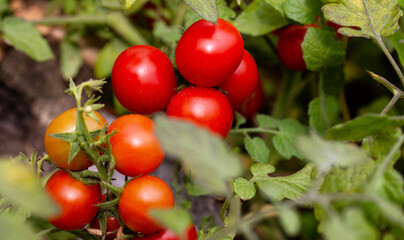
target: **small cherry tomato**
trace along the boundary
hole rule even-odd
[[[68,158],[70,150],[70,143],[60,139],[49,136],[50,134],[61,133],[65,133],[74,132],[76,128],[76,108],[72,108],[64,112],[56,117],[49,125],[46,130],[44,139],[44,143],[45,149],[51,161],[61,168],[72,170],[81,170],[89,167],[93,164],[87,155],[84,151],[80,151],[72,160],[68,165]],[[95,115],[99,118],[99,122],[92,118],[84,115],[84,119],[87,127],[89,131],[95,131],[103,128],[103,126],[107,123],[103,116],[98,113],[94,111]]]
[[[257,114],[263,105],[264,101],[264,93],[263,91],[262,84],[259,80],[257,87],[256,88],[248,100],[243,104],[234,110],[238,112],[242,115],[247,119],[251,119],[253,116]]]
[[[170,230],[162,230],[157,233],[150,234],[146,234],[145,236],[141,238],[136,238],[132,240],[134,240],[138,239],[139,240],[196,240],[198,239],[197,232],[194,226],[192,224],[187,230],[187,231],[181,238],[172,231]]]
[[[304,39],[306,33],[309,27],[319,27],[315,25],[290,25],[281,31],[278,41],[278,53],[280,60],[285,66],[294,71],[303,71],[307,68],[303,58],[303,53],[301,45]]]
[[[227,93],[227,96],[233,108],[240,106],[244,102],[249,98],[256,87],[258,83],[258,71],[257,66],[252,56],[245,50],[242,61],[236,70],[218,86]]]
[[[149,211],[155,209],[174,208],[174,196],[169,186],[161,179],[150,175],[145,175],[131,180],[124,188],[118,204],[118,210],[121,218],[125,225],[134,231],[145,234],[154,233],[162,229],[149,215]]]
[[[154,132],[154,122],[149,118],[141,115],[133,114],[128,114],[115,119],[108,128],[108,133],[115,131],[117,132],[110,139],[110,143],[112,154],[116,162],[115,169],[124,175],[134,177],[142,174],[145,175],[150,173],[159,167],[164,158],[165,154],[157,137]]]
[[[186,80],[193,84],[206,87],[217,86],[226,78],[235,71],[241,62],[244,51],[244,44],[241,36],[238,30],[230,23],[222,19],[218,19],[217,24],[212,24],[211,22],[201,19],[190,26],[184,33],[180,39],[177,46],[175,56],[176,63],[179,71]]]
[[[175,94],[175,90],[177,85],[176,78],[173,66],[170,60],[164,53],[155,47],[144,45],[136,45],[127,49],[120,54],[114,63],[111,75],[113,91],[119,102],[127,109],[132,112],[140,114],[151,114],[158,111],[164,110],[171,97]]]
[[[226,137],[231,128],[233,117],[233,112],[230,103],[225,95],[218,90],[213,88],[197,87],[190,86],[182,90],[172,98],[167,108],[166,113],[167,116],[186,120],[207,128],[211,130],[211,132],[219,134],[224,138]]]
[[[58,215],[48,219],[51,224],[60,229],[65,230],[74,230],[82,228],[92,221],[96,215],[99,208],[94,205],[101,203],[101,190],[100,185],[87,185],[73,178],[66,172],[60,169],[51,176],[45,185],[45,190],[50,196],[59,206],[62,212]]]

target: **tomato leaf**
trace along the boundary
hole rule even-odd
[[[286,198],[290,199],[295,200],[304,195],[309,189],[312,183],[311,174],[313,170],[314,166],[313,164],[307,164],[304,168],[297,172],[293,174],[287,176],[273,177],[260,178],[255,180],[258,187],[264,192],[266,196],[273,200],[280,201]]]
[[[300,158],[302,157],[299,151],[296,147],[295,141],[298,136],[307,134],[307,130],[305,126],[301,124],[295,119],[284,119],[279,122],[279,134],[273,137],[272,141],[275,148],[284,158],[289,159],[293,156]]]
[[[396,0],[357,0],[353,1],[349,0],[341,0],[341,1],[329,3],[323,6],[322,10],[326,18],[342,26],[346,26],[338,29],[338,33],[348,36],[363,37],[367,38],[371,37],[377,39],[381,36],[389,36],[395,33],[399,27],[398,22],[399,19],[403,14],[398,5]],[[354,29],[349,27],[356,27],[360,29]]]
[[[34,25],[19,18],[11,17],[7,17],[3,19],[0,30],[3,32],[3,38],[16,48],[22,51],[29,56],[35,60],[41,62],[49,60],[54,57],[50,47],[47,42],[42,36],[40,32],[36,29]]]
[[[22,207],[32,213],[33,215],[41,217],[48,217],[58,213],[58,209],[52,201],[43,190],[38,179],[32,171],[25,165],[13,162],[6,159],[0,159],[0,195],[6,199],[8,203],[16,207]]]
[[[376,163],[381,163],[391,150],[392,146],[397,142],[402,133],[401,129],[393,128],[391,129],[386,129],[378,134],[374,135],[370,138],[365,138],[363,143],[362,148],[366,150],[370,156],[371,156],[375,159]],[[399,160],[401,155],[399,150],[394,155],[392,161],[389,162],[388,167],[393,167],[395,163]]]
[[[173,208],[175,209],[162,209],[150,210],[149,213],[150,216],[165,227],[180,235],[187,231],[187,228],[190,226],[191,222],[191,218],[189,214],[186,210],[177,208]]]
[[[309,104],[308,111],[310,126],[314,129],[320,134],[324,134],[327,129],[332,125],[333,125],[338,121],[339,107],[338,101],[336,97],[330,96],[326,96],[324,104],[324,110],[321,104],[320,98],[316,98],[312,100]]]
[[[218,9],[216,4],[217,0],[184,0],[187,5],[192,9],[202,18],[213,23],[214,24],[216,24],[219,14]]]
[[[288,21],[284,18],[280,12],[263,0],[255,0],[237,17],[235,21],[235,25],[241,33],[256,36],[264,35],[272,31],[282,27],[288,24]]]
[[[274,172],[275,172],[275,168],[273,165],[266,163],[254,163],[250,168],[250,170],[254,177],[258,178],[261,177],[267,177],[269,173],[270,174]]]
[[[33,240],[39,240],[41,239],[31,226],[18,220],[11,216],[5,215],[0,215],[0,239],[24,240],[28,239]]]
[[[219,136],[211,133],[205,129],[186,121],[159,116],[155,118],[156,128],[156,132],[161,142],[163,147],[167,154],[180,160],[189,173],[197,185],[210,192],[221,195],[225,195],[230,190],[227,184],[229,179],[239,176],[242,171],[242,167],[240,159],[229,150],[227,146]]]
[[[125,9],[127,10],[131,8],[136,2],[138,0],[124,0],[125,4]]]
[[[274,118],[270,116],[262,114],[258,114],[257,117],[258,126],[262,128],[273,129],[278,128],[280,124],[280,120]]]
[[[365,114],[367,115],[360,116],[352,120],[342,124],[339,124],[329,129],[326,134],[327,139],[347,141],[349,140],[353,141],[360,140],[368,136],[378,134],[386,129],[390,129],[396,127],[404,125],[404,121],[396,118],[383,115],[375,114]]]
[[[60,47],[60,64],[62,75],[65,79],[73,78],[77,75],[79,70],[83,63],[83,61],[79,47],[75,44],[65,39],[61,42]]]
[[[118,39],[114,39],[107,43],[106,43],[100,51],[97,57],[94,68],[94,73],[96,78],[105,78],[109,76],[110,76],[114,62],[121,52],[128,48],[129,46],[128,44]]]
[[[233,185],[234,192],[244,201],[252,199],[255,195],[256,193],[256,189],[253,182],[248,181],[247,179],[242,178],[238,178],[234,180]]]
[[[176,26],[169,26],[163,21],[159,21],[154,24],[153,33],[153,35],[157,38],[168,44],[175,43],[181,38],[181,29]]]
[[[236,122],[235,129],[239,129],[241,125],[244,125],[242,124],[246,123],[246,118],[242,115],[236,111],[235,112],[235,118]]]
[[[277,205],[277,209],[279,212],[279,222],[284,230],[287,236],[292,237],[296,236],[298,234],[301,229],[301,219],[299,214],[297,210],[293,207],[287,206],[284,204],[279,204]]]
[[[283,6],[283,12],[285,13],[286,17],[292,20],[301,24],[310,24],[314,22],[317,16],[319,16],[321,12],[322,1],[320,0],[287,0],[283,3],[282,8]]]
[[[366,153],[356,145],[347,143],[332,141],[327,141],[314,134],[309,135],[311,136],[303,136],[297,139],[297,146],[300,152],[304,158],[316,164],[320,172],[326,172],[332,168],[335,165],[343,167],[347,167],[356,164],[356,163],[365,161],[369,158]]]
[[[303,57],[308,70],[315,71],[322,69],[320,68],[329,67],[334,67],[340,65],[345,55],[345,51],[342,42],[337,39],[328,29],[317,28],[313,27],[309,27],[304,38],[302,45]]]
[[[398,31],[397,31],[392,35],[389,38],[391,41],[398,55],[400,62],[403,67],[404,63],[404,43],[403,45],[401,41],[404,39],[404,34],[400,28]]]
[[[246,149],[248,153],[254,161],[259,162],[264,162],[268,161],[270,151],[265,142],[262,138],[258,137],[255,137],[251,139],[250,137],[245,137],[244,140],[244,144]]]
[[[283,15],[284,15],[283,10],[283,4],[284,4],[286,0],[265,0],[266,2],[272,6]]]
[[[402,176],[396,169],[391,168],[386,170],[382,177],[377,179],[370,184],[369,185],[367,190],[372,193],[375,193],[381,197],[398,205],[401,206],[404,204],[404,181]]]

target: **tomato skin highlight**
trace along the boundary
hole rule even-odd
[[[157,177],[149,175],[145,175],[132,180],[125,186],[118,204],[118,210],[121,218],[125,225],[134,231],[146,234],[154,233],[162,229],[153,219],[148,216],[148,211],[155,209],[174,208],[174,196],[169,186],[164,181]]]
[[[219,85],[226,78],[237,69],[242,59],[244,51],[244,44],[241,35],[238,31],[231,23],[219,18],[215,25],[205,20],[201,19],[190,26],[183,34],[179,41],[176,49],[175,58],[178,69],[182,76],[191,83],[199,86],[210,87]]]
[[[128,176],[132,177],[149,174],[159,167],[163,160],[165,155],[164,151],[161,147],[158,139],[154,132],[154,123],[150,118],[136,114],[128,114],[115,119],[109,126],[107,133],[116,132],[110,139],[111,150],[116,162],[115,169],[122,174]]]
[[[301,45],[304,39],[306,33],[309,27],[319,27],[316,25],[290,25],[281,31],[278,41],[278,49],[277,47],[279,57],[281,62],[288,68],[294,71],[303,71],[307,68],[303,58],[303,53]]]
[[[74,132],[76,128],[76,108],[72,108],[62,113],[55,118],[48,126],[45,133],[44,139],[44,143],[45,149],[51,161],[59,167],[64,169],[75,170],[81,170],[85,169],[89,167],[93,164],[85,152],[81,150],[72,160],[68,165],[68,158],[70,150],[70,143],[63,140],[48,136],[51,134],[58,133],[63,133]],[[107,123],[103,116],[98,113],[99,112],[93,111],[100,121],[99,123],[95,120],[85,115],[84,114],[84,119],[87,127],[89,131],[93,131],[101,129]]]
[[[171,97],[175,94],[175,90],[177,86],[176,78],[173,66],[168,57],[161,51],[155,47],[144,45],[136,45],[127,49],[120,54],[114,63],[111,75],[113,91],[117,99],[125,108],[134,113],[143,114],[150,114],[164,110]]]
[[[231,129],[233,118],[233,112],[230,103],[225,95],[218,90],[213,88],[197,87],[191,86],[182,90],[173,97],[167,107],[166,114],[168,116],[190,121],[202,127],[208,128],[212,132],[218,134],[223,138],[225,138]]]
[[[244,50],[244,54],[241,62],[237,69],[227,78],[219,86],[221,89],[227,92],[227,96],[233,108],[237,107],[244,103],[251,95],[255,89],[258,83],[258,69],[254,59],[248,51]]]
[[[157,233],[150,234],[146,234],[145,236],[141,238],[136,238],[132,240],[134,240],[138,239],[139,240],[182,240],[180,239],[187,240],[196,240],[198,239],[197,232],[194,226],[192,224],[187,230],[186,235],[184,234],[183,238],[180,238],[180,237],[170,230],[166,229],[167,230],[163,230]]]
[[[85,226],[93,220],[96,215],[99,208],[93,205],[99,204],[101,201],[101,188],[99,184],[90,186],[83,183],[73,178],[65,171],[59,170],[51,176],[45,185],[45,190],[50,196],[59,206],[61,209],[61,213],[57,216],[52,217],[48,219],[51,224],[60,229],[69,231],[83,228]]]

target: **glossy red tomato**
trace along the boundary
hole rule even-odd
[[[234,110],[236,111],[243,115],[246,119],[250,119],[259,112],[259,111],[263,105],[264,101],[264,94],[262,86],[262,83],[259,81],[257,86],[253,93],[247,101],[239,107]]]
[[[170,117],[174,117],[190,121],[199,125],[200,126],[208,128],[214,133],[220,134],[224,138],[226,137],[231,128],[233,117],[232,108],[226,96],[218,90],[213,88],[197,87],[192,86],[182,90],[173,97],[167,106],[166,115]]]
[[[258,83],[258,71],[257,66],[252,56],[245,50],[242,61],[236,70],[218,86],[222,89],[227,92],[227,96],[233,108],[240,106],[244,102],[249,98],[256,87]]]
[[[169,186],[161,179],[150,175],[145,175],[131,180],[124,188],[118,204],[118,210],[122,220],[125,224],[127,226],[134,231],[146,234],[154,233],[162,229],[147,213],[151,210],[155,209],[174,208],[174,196]]]
[[[218,85],[226,78],[237,69],[241,61],[243,55],[244,47],[243,41],[241,36],[237,29],[232,24],[220,18],[215,25],[207,21],[202,19],[191,25],[184,33],[178,43],[175,55],[176,62],[178,69],[184,78],[195,85],[209,87]]]
[[[96,215],[99,208],[93,205],[99,204],[101,201],[101,191],[100,184],[89,186],[73,178],[65,171],[59,170],[50,177],[45,186],[45,190],[50,196],[59,206],[62,212],[58,215],[48,219],[51,224],[60,229],[65,230],[74,230],[82,228],[88,224]]]
[[[177,83],[173,65],[167,56],[161,51],[155,47],[144,45],[136,45],[127,49],[120,54],[114,63],[111,76],[113,89],[115,96],[122,105],[130,111],[140,114],[150,114],[159,111],[164,110],[168,102],[175,93]]]
[[[68,158],[70,150],[70,143],[63,140],[59,139],[49,136],[50,134],[74,132],[76,128],[76,108],[72,108],[64,112],[56,117],[49,125],[46,130],[44,139],[44,143],[45,149],[51,161],[61,168],[73,170],[81,170],[87,168],[93,164],[85,152],[81,151],[74,157],[72,161],[68,164]],[[94,111],[95,115],[99,118],[99,122],[85,115],[84,114],[84,119],[87,127],[89,131],[93,131],[101,129],[107,123],[103,116],[98,113]]]
[[[303,58],[303,53],[301,45],[303,41],[308,28],[311,27],[319,27],[315,25],[291,25],[282,30],[280,34],[278,42],[278,53],[280,60],[285,66],[294,71],[302,71],[306,69],[306,65]]]
[[[117,234],[116,232],[119,228],[120,226],[118,218],[110,216],[108,216],[106,220],[106,236],[105,240],[113,240],[115,239]],[[100,226],[99,221],[96,217],[90,224],[91,228],[98,229],[100,229]]]
[[[183,238],[181,238],[172,231],[170,230],[163,230],[157,233],[150,234],[146,234],[144,237],[140,238],[132,239],[134,240],[138,239],[138,240],[142,239],[143,240],[197,240],[198,238],[196,230],[194,226],[192,224],[188,229],[186,233],[187,234],[184,234]]]
[[[133,177],[143,174],[147,174],[152,172],[159,167],[164,158],[165,154],[157,137],[154,132],[154,122],[149,118],[141,115],[133,114],[129,114],[120,117],[113,121],[109,127],[107,132],[110,133],[114,131],[118,132],[110,138],[110,143],[112,154],[116,162],[115,170],[125,175]]]

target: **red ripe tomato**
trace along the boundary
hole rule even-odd
[[[219,85],[226,78],[237,69],[242,59],[244,47],[243,41],[241,36],[237,29],[232,24],[220,18],[215,25],[205,20],[201,19],[190,26],[184,33],[178,43],[175,55],[176,62],[178,69],[184,78],[190,82],[198,86],[210,87]]]
[[[66,111],[59,115],[51,122],[46,130],[44,139],[44,143],[45,149],[51,161],[61,168],[72,170],[81,170],[87,168],[93,164],[87,155],[84,151],[80,151],[72,160],[68,165],[68,158],[70,150],[70,143],[63,140],[59,139],[49,136],[50,134],[74,132],[76,127],[76,108],[73,108]],[[103,116],[98,113],[94,111],[95,115],[99,118],[99,122],[85,115],[84,114],[84,119],[87,127],[89,131],[95,131],[103,128],[103,126],[107,123]]]
[[[149,217],[148,212],[154,209],[174,208],[174,196],[169,186],[161,179],[150,175],[145,175],[131,180],[124,188],[118,204],[118,210],[121,218],[125,225],[134,231],[145,234],[154,233],[162,229],[153,219]]]
[[[233,108],[240,106],[244,102],[249,98],[256,87],[258,83],[258,69],[253,57],[245,50],[244,51],[243,59],[240,64],[236,70],[218,86],[222,89],[227,92],[227,96]]]
[[[152,172],[159,167],[164,158],[165,154],[161,147],[158,139],[154,132],[154,122],[147,117],[135,114],[128,114],[130,115],[125,115],[118,118],[112,122],[108,129],[108,134],[114,131],[118,131],[110,139],[110,143],[112,154],[116,162],[115,170],[125,175],[133,177],[143,174],[147,174]]]
[[[115,231],[117,231],[118,230],[120,226],[118,218],[110,216],[108,216],[106,220],[106,236],[105,240],[113,240],[115,239],[117,235]],[[96,217],[90,224],[91,228],[98,229],[100,229],[100,226],[99,221]]]
[[[236,111],[243,115],[246,119],[250,119],[259,112],[264,102],[264,94],[262,86],[262,84],[259,80],[256,88],[253,93],[247,101],[239,107],[234,110]]]
[[[100,184],[89,186],[73,178],[65,171],[59,170],[50,177],[45,186],[45,190],[50,196],[59,206],[62,212],[58,215],[48,219],[51,224],[60,229],[65,230],[74,230],[82,228],[88,224],[96,215],[99,208],[93,205],[99,204],[101,201],[101,191]]]
[[[132,239],[134,240],[138,239],[139,240],[197,240],[198,238],[196,230],[194,226],[192,224],[188,229],[186,233],[184,234],[183,238],[181,238],[173,232],[170,230],[163,230],[157,233],[150,234],[146,234],[144,237],[140,238]]]
[[[175,94],[175,90],[177,85],[176,78],[173,66],[168,57],[161,51],[155,47],[144,45],[136,45],[127,49],[120,54],[114,63],[111,76],[113,89],[115,96],[122,105],[130,111],[140,114],[151,114],[158,111],[164,110],[171,97]]]
[[[303,41],[308,28],[311,27],[319,27],[315,25],[291,25],[282,30],[280,34],[278,42],[278,53],[280,60],[285,66],[294,71],[302,71],[306,69],[306,65],[303,58],[303,53],[301,45]]]
[[[188,120],[199,125],[199,126],[206,127],[214,133],[220,134],[224,138],[226,137],[231,128],[233,117],[232,108],[226,96],[218,90],[213,88],[195,87],[191,86],[182,90],[173,97],[167,106],[166,115],[172,117]]]

